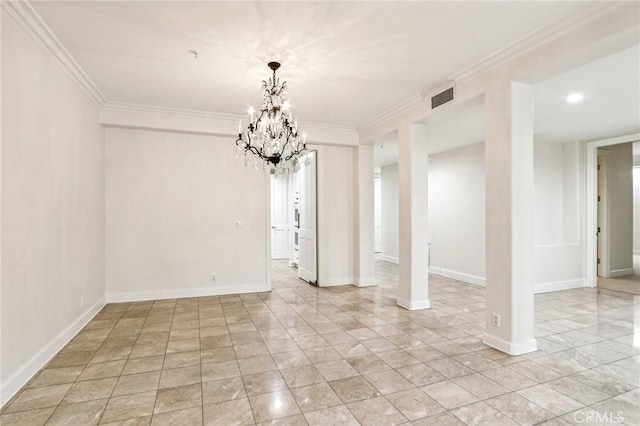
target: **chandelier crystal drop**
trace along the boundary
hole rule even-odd
[[[259,111],[249,108],[249,124],[244,132],[242,126],[242,119],[239,123],[236,158],[243,154],[245,166],[250,166],[274,174],[287,174],[293,172],[298,158],[306,151],[306,135],[300,133],[297,123],[297,119],[292,118],[290,103],[286,100],[287,86],[286,81],[281,82],[276,76],[276,72],[281,65],[277,62],[269,62],[268,66],[273,72],[273,76],[267,80],[262,82],[263,104]]]

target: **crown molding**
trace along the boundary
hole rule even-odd
[[[74,82],[95,102],[99,105],[105,104],[106,100],[104,95],[97,86],[85,72],[42,19],[35,9],[26,1],[0,1],[0,5],[5,12],[14,19],[37,44],[55,59]]]
[[[554,22],[536,30],[500,49],[488,55],[476,62],[451,75],[448,79],[458,82],[468,80],[477,76],[492,67],[509,61],[552,40],[583,26],[609,12],[624,6],[626,2],[620,1],[615,1],[611,2],[599,2],[591,6],[580,12]]]
[[[164,107],[129,103],[106,101],[101,105],[101,111],[110,112],[158,115],[162,115],[201,120],[207,120],[226,121],[231,122],[235,125],[239,120],[246,120],[248,116],[244,115],[229,114],[177,108]],[[299,124],[301,129],[310,130],[326,131],[350,135],[357,135],[357,129],[353,127],[340,126],[318,123],[300,121]]]
[[[368,130],[385,121],[395,116],[400,115],[420,105],[423,101],[423,97],[421,93],[419,93],[414,95],[402,102],[380,114],[373,119],[357,129],[361,132]]]
[[[107,101],[100,107],[100,121],[104,126],[175,131],[204,134],[230,135],[237,136],[237,127],[239,119],[246,120],[247,116],[185,109],[173,108]],[[357,145],[358,137],[357,129],[353,128],[315,123],[300,122],[300,126],[307,134],[310,142],[314,142],[335,145]]]
[[[239,119],[246,119],[246,116],[211,112],[195,110],[156,106],[121,102],[107,101],[101,105],[101,111],[110,112],[147,114],[156,115],[167,115],[175,117],[181,117],[193,119],[210,120],[219,120],[237,123]]]
[[[388,120],[399,116],[426,101],[427,94],[432,93],[439,87],[443,87],[450,83],[455,84],[476,77],[494,66],[507,62],[554,39],[585,25],[600,17],[604,14],[625,6],[627,2],[621,1],[599,2],[578,13],[552,23],[534,31],[501,49],[494,52],[465,68],[453,74],[446,79],[448,83],[441,84],[431,90],[426,90],[411,97],[384,112],[357,129],[362,133]]]

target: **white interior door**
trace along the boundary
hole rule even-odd
[[[291,225],[289,219],[289,212],[288,177],[272,176],[271,177],[271,259],[288,259],[290,256],[290,233]]]
[[[299,183],[299,198],[300,212],[299,235],[299,252],[298,277],[317,286],[317,268],[316,241],[317,237],[316,214],[316,160],[317,156],[316,152],[310,152],[300,160]]]

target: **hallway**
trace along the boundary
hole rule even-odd
[[[485,346],[480,339],[484,326],[484,289],[432,275],[429,289],[433,309],[410,312],[395,305],[398,265],[377,261],[378,285],[370,288],[345,287],[317,288],[300,281],[286,262],[273,262],[273,292],[266,293],[115,304],[109,304],[3,409],[1,424],[103,424],[137,418],[136,425],[256,424],[286,418],[288,424],[326,425],[335,423],[373,425],[396,424],[437,425],[485,422],[492,424],[535,424],[555,419],[553,424],[577,423],[590,411],[622,413],[625,425],[640,423],[639,406],[640,348],[637,341],[638,296],[591,288],[536,295],[537,335],[540,351],[514,358]]]
[[[599,287],[605,289],[623,292],[638,295],[640,295],[640,255],[633,255],[634,274],[616,278],[607,278],[599,277],[597,278]]]

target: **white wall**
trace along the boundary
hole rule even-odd
[[[399,194],[398,171],[398,163],[381,167],[381,247],[380,258],[388,262],[398,263],[399,253]]]
[[[429,228],[431,245],[430,258],[430,272],[449,276],[479,285],[484,285],[485,275],[485,186],[484,143],[431,155],[429,159]]]
[[[430,261],[430,272],[447,276],[478,285],[485,285],[485,186],[484,143],[453,150],[431,155],[429,161],[429,225],[431,246]],[[548,144],[535,142],[535,195],[536,203],[533,256],[533,280],[536,292],[540,292],[584,286],[583,240],[580,232],[584,219],[584,187],[583,144],[577,142]]]
[[[609,236],[609,275],[613,276],[633,273],[633,260],[632,256],[633,244],[633,206],[632,147],[631,143],[626,143],[603,148],[608,151],[607,168],[607,192]]]
[[[382,210],[381,203],[381,176],[378,168],[378,172],[374,174],[374,253],[380,253],[382,249]]]
[[[535,245],[558,244],[563,242],[563,144],[546,142],[536,142],[534,149],[534,158],[535,170],[534,174],[535,194]]]
[[[534,177],[536,206],[534,221],[533,280],[536,293],[584,286],[584,240],[581,232],[584,221],[584,199],[585,173],[583,165],[584,161],[584,144],[580,142],[570,142],[564,143],[536,141],[534,145]]]
[[[632,144],[633,158],[633,216],[634,220],[633,227],[633,251],[635,255],[640,255],[640,142],[636,142]]]
[[[354,225],[353,221],[354,203],[354,148],[350,147],[330,146],[313,146],[309,148],[318,150],[317,169],[317,201],[318,275],[318,282],[320,286],[346,285],[354,283]]]
[[[138,300],[267,290],[266,277],[266,202],[268,178],[264,174],[244,166],[242,160],[235,160],[234,140],[230,138],[127,129],[107,128],[106,133],[106,225],[107,233],[106,256],[106,280],[109,300]],[[211,281],[210,274],[216,274],[216,282]],[[241,221],[241,228],[236,228],[236,221]]]
[[[2,13],[2,263],[1,348],[2,384],[0,405],[4,403],[90,320],[104,303],[104,195],[103,130],[98,123],[98,107],[71,81],[54,60],[37,45],[7,14]]]

